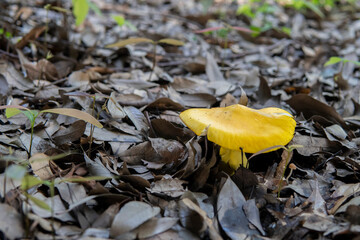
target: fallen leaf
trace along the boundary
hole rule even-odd
[[[1,203],[0,204],[0,218],[4,220],[0,222],[0,229],[3,234],[8,238],[13,240],[14,239],[19,239],[25,237],[25,229],[23,228],[22,219],[21,215],[14,208],[7,204]]]
[[[334,108],[324,103],[317,100],[306,94],[297,94],[290,99],[286,101],[298,114],[303,113],[304,117],[308,119],[313,117],[315,116],[319,116],[324,118],[334,123],[340,124],[344,129],[348,129],[348,127],[342,117],[338,114]]]
[[[110,232],[110,236],[113,237],[129,232],[160,213],[160,207],[153,207],[148,204],[141,202],[135,201],[131,201],[123,206],[117,214],[114,219],[111,226]]]
[[[43,153],[37,153],[30,157],[29,162],[34,173],[42,180],[47,180],[53,177],[54,176],[50,168],[49,161],[50,161],[50,157]]]
[[[178,222],[178,218],[173,218],[166,217],[162,218],[155,218],[151,219],[140,226],[139,228],[134,231],[140,239],[147,238],[151,237],[166,231],[171,228]]]
[[[151,184],[151,189],[147,189],[152,193],[161,194],[163,194],[167,196],[174,197],[174,198],[182,196],[186,190],[186,189],[181,185],[186,183],[186,181],[178,179],[174,179],[169,176],[165,175],[160,181],[157,181]]]
[[[258,231],[249,228],[249,221],[244,212],[243,208],[246,201],[244,197],[238,187],[233,182],[229,176],[225,182],[219,194],[217,201],[218,220],[222,228],[228,236],[232,239],[246,239],[252,235],[258,234]]]

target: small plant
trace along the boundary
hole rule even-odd
[[[102,15],[100,9],[94,4],[89,0],[72,0],[73,8],[73,13],[75,17],[76,26],[78,26],[82,24],[86,18],[88,14],[90,7],[96,14],[101,15]]]
[[[74,178],[67,178],[57,179],[53,178],[49,179],[45,179],[31,175],[27,169],[28,162],[32,163],[41,161],[45,161],[47,162],[65,157],[68,154],[62,154],[51,157],[43,154],[34,155],[34,156],[28,160],[22,160],[15,158],[10,155],[0,158],[0,160],[6,161],[7,165],[10,161],[15,163],[6,168],[5,175],[5,179],[9,178],[16,180],[21,181],[19,189],[25,198],[25,202],[28,203],[29,200],[39,207],[47,211],[51,212],[51,224],[53,239],[55,239],[55,230],[53,225],[54,219],[54,207],[55,185],[64,182],[83,182],[93,180],[104,180],[109,179],[109,177],[95,176],[84,177]],[[30,189],[41,185],[45,185],[49,187],[50,196],[52,200],[50,206],[44,201],[33,196],[26,191]],[[29,237],[30,226],[30,222],[28,217],[29,209],[27,204],[25,204],[24,212],[25,220],[25,225],[26,237]],[[6,185],[4,180],[4,191],[3,196],[6,196]]]
[[[0,35],[5,37],[5,38],[9,39],[13,37],[11,33],[7,31],[6,31],[2,28],[0,28]]]
[[[130,39],[121,40],[115,43],[105,46],[108,48],[120,48],[130,44],[147,43],[151,43],[153,46],[153,63],[151,71],[149,78],[150,81],[152,76],[156,65],[156,51],[157,45],[162,44],[162,43],[174,46],[181,46],[185,43],[179,40],[168,38],[161,39],[157,41],[147,38],[128,38]]]
[[[31,132],[30,145],[28,150],[28,154],[30,158],[31,156],[32,146],[34,129],[35,121],[38,116],[43,113],[51,113],[64,115],[77,118],[81,120],[83,120],[91,124],[100,128],[102,128],[102,124],[99,121],[89,114],[85,112],[76,109],[64,108],[48,109],[40,111],[36,110],[31,110],[25,107],[17,105],[9,105],[5,106],[0,106],[0,110],[2,109],[6,109],[6,118],[10,118],[21,113],[25,115],[30,121],[31,125]]]
[[[120,27],[125,25],[126,26],[130,28],[131,30],[136,31],[137,31],[137,28],[130,22],[123,17],[124,16],[118,15],[113,15],[112,18]]]
[[[228,34],[233,30],[244,32],[252,33],[252,31],[246,28],[228,25],[226,23],[226,26],[222,26],[216,27],[206,28],[201,30],[195,31],[195,33],[199,33],[208,34],[214,32],[216,32],[217,36],[222,39],[224,40],[224,47],[225,49],[228,48]]]
[[[324,67],[339,63],[341,63],[340,71],[338,73],[334,74],[334,80],[337,84],[339,89],[347,89],[348,87],[347,81],[343,78],[343,70],[345,63],[352,63],[358,66],[360,66],[360,62],[339,57],[331,57],[324,65]]]
[[[265,3],[255,0],[250,0],[250,2],[240,5],[237,10],[236,14],[238,15],[242,15],[246,16],[251,19],[257,18],[259,14],[268,15],[273,14],[277,11],[275,6],[265,2]],[[252,32],[251,36],[253,37],[257,37],[259,35],[263,32],[273,29],[286,33],[288,35],[290,35],[291,31],[292,30],[286,27],[278,27],[274,26],[272,22],[266,20],[265,16],[264,19],[260,26],[251,25],[250,28]]]
[[[229,47],[228,44],[228,36],[230,32],[234,30],[244,32],[252,33],[252,30],[250,30],[246,28],[241,27],[233,26],[226,24],[226,26],[213,27],[195,31],[195,33],[201,33],[206,35],[211,33],[214,32],[215,32],[218,37],[223,40],[223,48],[226,49]],[[223,59],[222,57],[222,61],[221,65],[224,65]]]
[[[329,4],[330,3],[321,3],[324,1],[314,0],[310,0],[312,1],[306,0],[290,0],[285,3],[285,6],[293,8],[298,11],[305,10],[309,9],[310,10],[314,12],[315,14],[321,18],[324,18],[325,16],[321,10],[320,11],[320,7],[323,7]],[[333,0],[331,1],[326,1],[328,2],[332,2],[331,5],[332,7],[335,1]]]
[[[339,63],[342,63],[343,66],[344,64],[349,62],[350,63],[356,64],[356,65],[360,66],[360,62],[358,61],[349,60],[344,58],[338,57],[331,57],[324,65],[325,67],[331,65]]]

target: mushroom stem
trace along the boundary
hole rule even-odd
[[[241,165],[246,168],[248,167],[248,162],[245,154],[246,153],[241,150],[240,151],[227,149],[228,148],[221,147],[219,153],[223,162],[227,163],[232,169],[238,169],[240,166]]]

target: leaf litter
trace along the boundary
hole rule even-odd
[[[360,234],[359,205],[359,151],[360,139],[359,46],[359,3],[347,1],[334,7],[312,6],[299,10],[273,2],[269,12],[256,13],[256,18],[246,14],[236,15],[235,9],[242,5],[233,1],[188,1],[106,1],[80,1],[76,4],[92,4],[83,24],[71,14],[72,2],[29,1],[29,6],[22,6],[11,0],[0,2],[0,104],[18,106],[18,110],[32,109],[43,113],[32,122],[22,113],[7,119],[5,111],[0,111],[0,189],[1,211],[0,235],[10,239],[28,238],[39,239],[285,239],[354,239]],[[277,107],[292,112],[296,117],[297,125],[295,134],[287,149],[268,153],[259,152],[249,160],[249,169],[240,168],[234,173],[220,162],[219,147],[202,137],[198,137],[181,122],[178,114],[185,109],[196,107],[208,108],[229,106],[238,103],[254,108]]]

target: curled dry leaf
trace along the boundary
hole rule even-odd
[[[182,225],[191,230],[197,232],[201,236],[204,232],[204,231],[208,229],[210,237],[213,240],[221,240],[222,238],[219,233],[215,226],[214,221],[208,217],[205,211],[201,209],[201,208],[188,198],[187,198],[180,200],[180,204],[186,207],[187,209],[180,207],[180,220],[182,224]]]
[[[186,183],[187,182],[176,178],[174,179],[169,176],[165,175],[164,178],[151,184],[151,188],[149,190],[151,193],[162,194],[172,197],[176,198],[182,196],[186,190],[182,184]]]
[[[50,161],[50,157],[43,153],[36,153],[38,154],[34,154],[29,160],[29,162],[34,173],[42,180],[46,180],[51,178],[54,176],[50,168],[49,161]]]
[[[107,103],[107,109],[111,116],[116,119],[123,119],[126,115],[124,111],[124,110],[120,104],[116,101],[115,92],[112,92],[110,95],[109,99]]]

